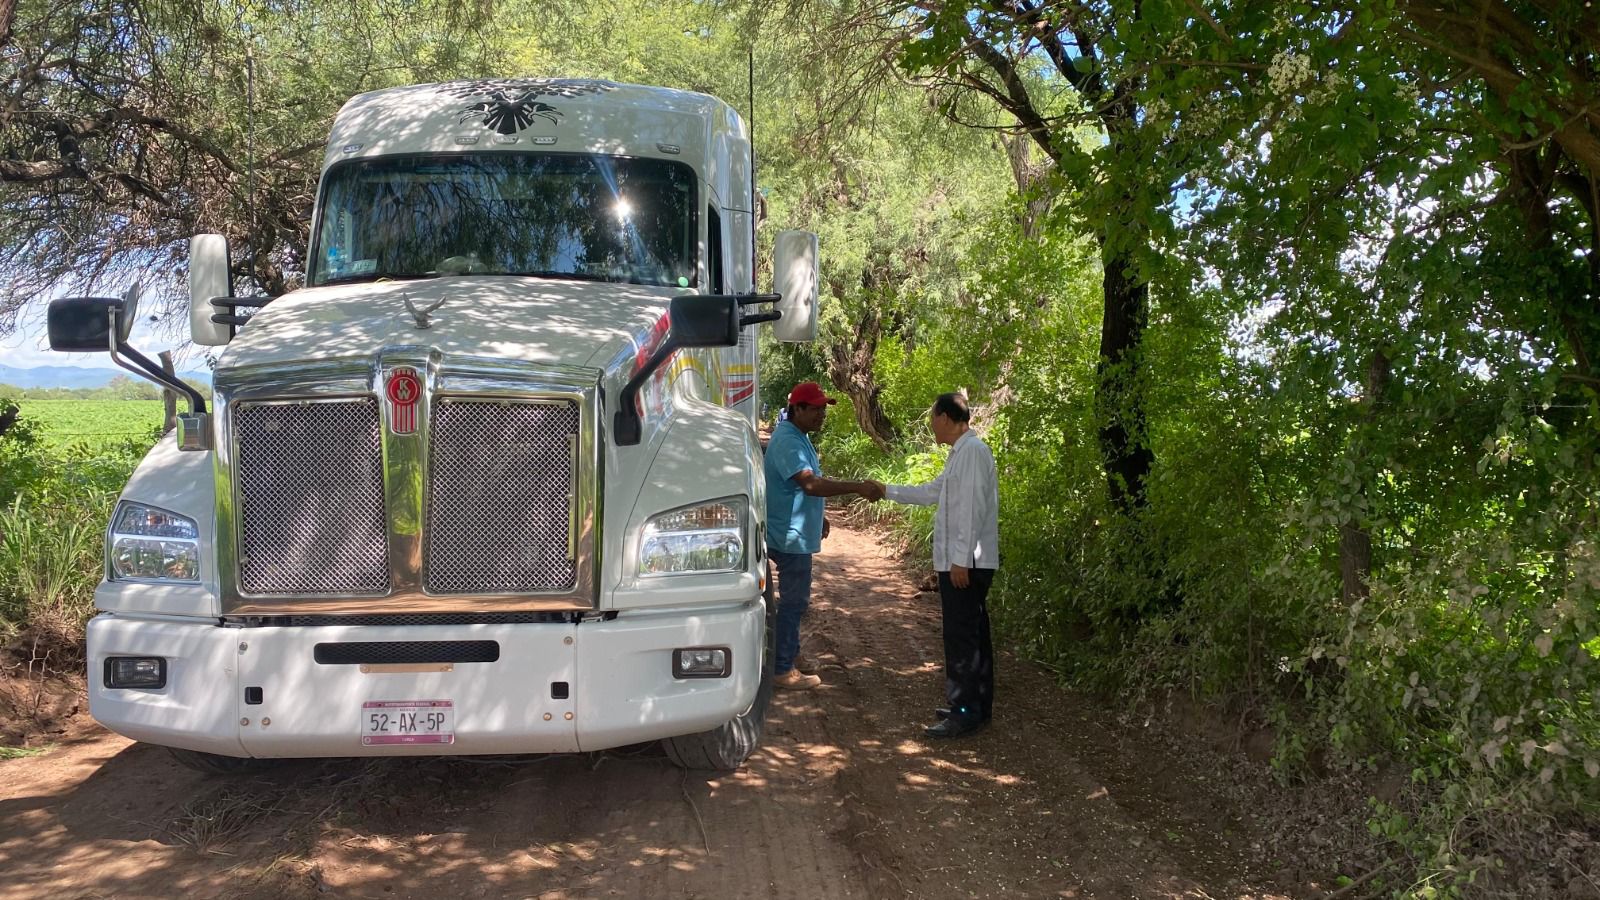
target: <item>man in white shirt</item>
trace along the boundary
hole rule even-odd
[[[941,720],[925,730],[930,737],[955,738],[982,728],[992,716],[994,661],[986,599],[998,564],[998,487],[994,457],[986,444],[970,431],[970,413],[964,395],[949,393],[938,396],[930,412],[930,425],[937,440],[952,447],[943,470],[934,481],[917,486],[885,485],[882,494],[891,501],[919,505],[937,505],[933,541],[933,558],[942,600],[946,685],[949,706],[937,711]]]

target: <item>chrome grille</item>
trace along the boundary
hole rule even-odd
[[[547,592],[573,589],[575,582],[573,503],[577,474],[578,405],[570,401],[500,401],[445,397],[436,401],[432,416],[426,588],[435,594]]]
[[[237,443],[237,512],[239,548],[239,585],[243,593],[257,595],[313,595],[382,594],[388,589],[388,554],[384,511],[379,416],[376,401],[368,398],[306,403],[244,403],[236,407],[232,417]]]

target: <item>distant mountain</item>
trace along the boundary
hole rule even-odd
[[[8,385],[19,388],[58,388],[75,389],[104,387],[117,375],[133,375],[120,369],[90,368],[51,365],[23,368],[0,365],[0,385]],[[179,373],[182,378],[209,384],[211,378],[210,373],[205,371],[187,371]]]

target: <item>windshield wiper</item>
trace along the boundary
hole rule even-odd
[[[321,282],[319,286],[368,282],[384,279],[394,281],[419,279],[437,277],[437,274],[401,274],[382,272],[374,272],[330,277]]]
[[[396,281],[430,279],[443,277],[488,276],[531,277],[609,283],[629,283],[662,286],[671,285],[629,281],[623,277],[612,277],[608,275],[560,270],[528,270],[516,271],[453,273],[449,276],[436,271],[423,273],[409,273],[405,274],[381,272],[344,275],[326,278],[317,286],[323,286],[369,282],[380,280]]]
[[[500,273],[510,275],[528,277],[539,277],[622,284],[631,284],[650,287],[675,287],[676,285],[663,281],[634,279],[623,275],[611,275],[566,271],[552,271],[525,271]]]
[[[507,275],[522,277],[534,277],[602,282],[607,282],[612,280],[603,275],[568,271],[546,270],[532,270],[501,273]]]

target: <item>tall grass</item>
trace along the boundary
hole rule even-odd
[[[55,443],[38,421],[25,416],[0,438],[0,642],[26,629],[50,632],[70,641],[77,639],[93,610],[93,593],[103,574],[104,533],[118,494],[129,473],[158,435],[151,429],[137,437],[92,443],[80,440],[66,446]]]
[[[105,525],[115,495],[99,489],[89,489],[69,498],[45,492],[33,497],[17,496],[8,508],[0,509],[0,629],[14,631],[26,623],[57,628],[74,635],[93,613],[93,592],[102,574]]]

